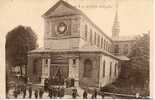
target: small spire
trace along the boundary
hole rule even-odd
[[[112,38],[114,39],[118,39],[119,37],[120,28],[118,18],[118,1],[116,1],[116,11],[114,20],[112,28]]]

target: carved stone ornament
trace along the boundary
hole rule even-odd
[[[64,22],[60,22],[57,27],[57,31],[58,33],[56,34],[60,35],[64,35],[64,34],[67,30],[67,26]]]

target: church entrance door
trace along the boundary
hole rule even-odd
[[[67,69],[68,66],[60,65],[51,65],[50,72],[50,81],[51,85],[64,85],[64,81],[68,76],[68,69],[67,71],[68,67]]]
[[[68,60],[62,57],[58,57],[56,58],[51,60],[50,73],[50,81],[51,85],[64,85],[64,82],[67,77],[68,79],[69,69]]]

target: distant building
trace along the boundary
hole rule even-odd
[[[117,8],[118,10],[118,4],[116,7],[116,12],[113,25],[112,30],[112,37],[114,48],[114,55],[121,56],[128,56],[130,54],[132,46],[133,46],[134,42],[135,41],[133,37],[125,36],[119,36],[120,31],[120,27],[118,19],[118,13]]]
[[[44,83],[45,78],[54,79],[60,78],[60,77],[64,79],[71,78],[75,79],[75,86],[88,87],[99,87],[104,86],[115,81],[118,77],[120,72],[121,67],[120,65],[120,61],[129,60],[124,54],[127,54],[130,49],[129,47],[127,51],[121,51],[126,47],[130,45],[130,41],[119,41],[119,27],[116,13],[112,34],[112,38],[109,37],[89,19],[83,12],[64,1],[60,0],[42,16],[44,19],[45,30],[44,35],[44,48],[40,48],[30,51],[28,55],[28,67],[27,71],[31,82],[36,83]],[[125,59],[119,55],[126,57]],[[118,55],[115,54],[120,54]]]

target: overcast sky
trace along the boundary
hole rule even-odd
[[[5,37],[8,31],[12,30],[15,26],[22,25],[29,26],[35,31],[38,36],[38,41],[40,45],[41,46],[42,46],[44,29],[43,18],[40,16],[44,13],[55,4],[58,0],[1,0],[0,3],[0,33],[2,37]],[[131,36],[142,33],[146,32],[149,30],[153,31],[152,30],[153,16],[153,5],[152,0],[120,0],[119,3],[118,13],[120,25],[120,35]],[[108,35],[111,36],[111,30],[113,22],[116,9],[115,8],[115,4],[114,0],[64,0],[66,1],[74,6],[75,6],[80,9],[98,26]],[[93,5],[98,5],[96,8],[92,7],[89,6]],[[85,7],[88,6],[90,7],[88,8]],[[79,7],[79,6],[79,5],[83,7]]]

